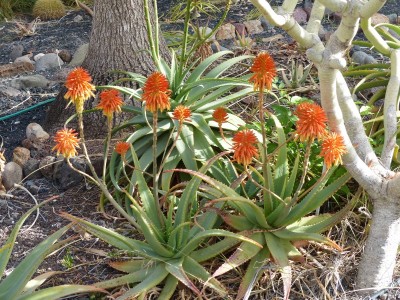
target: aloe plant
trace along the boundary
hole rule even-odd
[[[66,232],[71,228],[72,223],[63,227],[55,232],[35,247],[15,268],[11,273],[0,281],[0,299],[15,300],[21,300],[58,299],[67,296],[81,293],[98,292],[106,292],[105,290],[93,286],[75,285],[63,285],[37,290],[46,280],[55,275],[58,275],[63,272],[51,271],[32,278],[39,266],[49,254],[59,249],[77,237],[71,237],[61,241],[57,242],[62,236]],[[40,204],[32,208],[21,217],[15,225],[6,242],[0,249],[0,274],[4,274],[6,268],[10,258],[18,234],[26,219],[37,209],[48,201],[45,201]]]
[[[296,248],[293,242],[300,240],[314,241],[326,244],[340,251],[340,247],[335,242],[320,234],[339,221],[354,204],[354,200],[337,214],[309,215],[317,209],[350,179],[350,174],[345,174],[326,185],[329,179],[336,168],[332,168],[315,183],[312,187],[305,191],[301,189],[301,183],[297,185],[300,169],[300,159],[299,154],[291,167],[288,161],[288,151],[286,143],[286,135],[279,121],[275,116],[270,115],[275,124],[278,143],[278,150],[267,159],[274,162],[268,165],[266,177],[264,177],[259,167],[252,167],[231,181],[236,182],[236,186],[229,186],[201,172],[189,170],[178,170],[196,176],[218,192],[208,206],[220,205],[225,203],[234,210],[216,210],[227,224],[239,232],[246,232],[255,241],[263,247],[249,243],[242,243],[226,261],[213,273],[213,277],[219,276],[249,261],[248,267],[237,294],[237,299],[247,298],[251,289],[251,285],[261,276],[261,266],[255,267],[269,257],[281,268],[285,289],[285,300],[288,297],[291,283],[289,259],[302,255]],[[267,190],[273,207],[266,212],[260,192]],[[268,178],[268,184],[265,183],[264,178]],[[307,172],[305,167],[303,172]]]

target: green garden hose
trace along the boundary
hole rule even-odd
[[[34,105],[21,110],[8,115],[2,116],[0,116],[0,121],[3,121],[14,117],[30,111],[34,109],[52,102],[56,100],[56,98],[51,98],[44,101],[37,103]]]

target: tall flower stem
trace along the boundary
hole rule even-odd
[[[292,199],[291,203],[296,203],[299,197],[299,195],[303,186],[305,182],[306,175],[308,171],[308,168],[309,160],[311,152],[311,148],[312,142],[310,141],[307,142],[305,157],[304,155],[304,166],[302,175],[297,189]]]
[[[267,144],[266,139],[265,119],[264,106],[264,95],[263,90],[260,89],[259,96],[259,117],[261,126],[262,142],[262,152],[261,150],[262,168],[264,181],[264,185],[265,189],[262,189],[264,208],[265,215],[268,215],[273,209],[273,205],[271,196],[269,192],[268,193],[269,189],[268,174]]]
[[[107,160],[109,152],[110,145],[112,132],[112,119],[111,117],[107,117],[107,124],[108,128],[106,140],[104,155],[103,170],[102,177],[104,185],[105,183],[106,185],[106,178]]]
[[[153,161],[153,190],[154,200],[157,201],[158,197],[158,181],[157,154],[157,133],[158,115],[158,111],[153,112],[153,143],[152,147]]]

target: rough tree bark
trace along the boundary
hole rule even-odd
[[[306,29],[302,28],[294,19],[292,15],[298,1],[285,0],[275,12],[266,0],[250,0],[258,8],[270,23],[287,31],[306,51],[308,58],[314,63],[318,70],[321,95],[321,103],[328,117],[330,129],[338,133],[343,137],[348,152],[343,159],[344,165],[350,173],[368,193],[374,206],[373,216],[369,234],[359,268],[356,287],[363,295],[375,292],[391,285],[400,238],[400,173],[391,171],[390,167],[396,142],[397,122],[397,115],[399,103],[400,75],[400,50],[390,48],[371,25],[370,17],[385,4],[386,0],[315,0],[308,25]],[[359,110],[352,97],[348,86],[341,72],[346,66],[345,54],[351,44],[360,24],[365,34],[378,50],[391,56],[391,75],[388,85],[384,103],[384,115],[385,139],[381,157],[377,157],[373,150],[365,133]],[[342,15],[340,25],[324,45],[317,34],[325,7]]]
[[[149,43],[147,35],[143,0],[95,0],[94,5],[94,14],[88,54],[82,66],[89,71],[96,85],[109,84],[112,80],[116,79],[115,74],[111,74],[110,71],[117,70],[123,70],[147,75],[154,71],[155,67],[148,52],[149,48]],[[59,126],[69,116],[73,113],[73,110],[65,110],[66,102],[63,98],[66,91],[64,87],[57,97],[57,99],[50,107],[47,117],[47,127]],[[170,55],[164,39],[160,35],[160,55],[168,60]],[[91,124],[98,124],[99,120],[99,114],[91,114],[87,123],[86,129]],[[91,99],[86,104],[85,108],[92,108],[96,103],[96,99]],[[154,11],[150,3],[150,15],[154,16]]]

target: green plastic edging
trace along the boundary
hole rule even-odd
[[[51,98],[44,101],[37,103],[34,105],[21,110],[11,114],[0,117],[0,121],[3,121],[14,117],[30,111],[34,109],[44,105],[52,102],[56,100],[56,98]]]

